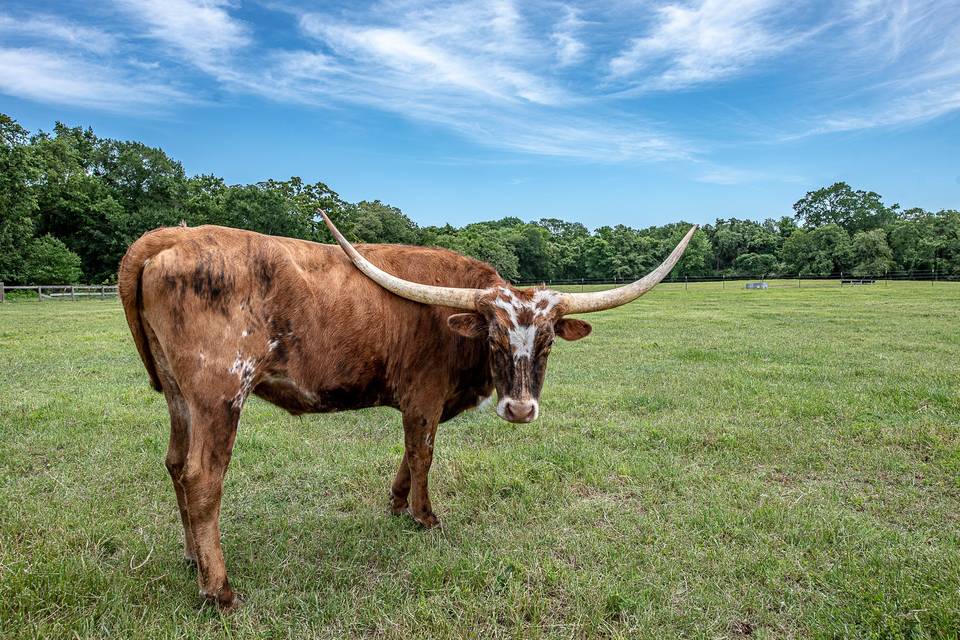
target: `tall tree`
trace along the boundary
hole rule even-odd
[[[5,114],[0,114],[0,280],[9,283],[24,281],[23,269],[26,251],[30,244],[34,231],[34,217],[37,207],[36,198],[30,186],[41,175],[28,143],[28,132],[14,120]]]
[[[893,253],[887,242],[887,235],[884,230],[879,228],[868,231],[862,231],[855,234],[852,239],[852,259],[854,263],[853,272],[857,275],[884,275],[894,268]]]
[[[33,186],[37,201],[37,235],[51,235],[59,239],[72,251],[80,256],[85,276],[89,281],[102,282],[111,280],[115,275],[119,260],[127,246],[135,237],[127,212],[118,200],[118,195],[104,181],[102,166],[98,164],[99,142],[90,129],[70,128],[58,123],[53,134],[40,133],[31,138],[31,144],[41,175]]]
[[[800,200],[793,205],[796,219],[803,222],[805,228],[816,228],[831,224],[837,225],[850,234],[882,227],[892,222],[897,218],[898,206],[887,207],[883,204],[880,194],[852,189],[846,182],[839,182],[830,186],[809,192]]]
[[[420,244],[421,236],[419,228],[399,209],[376,200],[374,201],[362,201],[349,208],[349,216],[353,224],[353,235],[359,240],[366,242],[394,243],[415,245]]]
[[[838,225],[832,223],[810,230],[797,230],[785,241],[781,252],[781,256],[788,273],[795,273],[825,276],[849,270],[851,265],[852,249],[850,238],[846,231]]]

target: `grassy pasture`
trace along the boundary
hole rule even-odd
[[[531,425],[509,425],[489,413],[468,413],[440,427],[431,493],[444,530],[420,531],[409,519],[386,516],[386,495],[403,447],[398,415],[388,408],[296,419],[254,398],[246,408],[225,490],[221,527],[231,579],[249,602],[230,616],[200,606],[193,572],[180,562],[181,534],[172,487],[163,465],[168,425],[163,398],[149,389],[116,301],[0,304],[0,638],[21,637],[624,637],[657,638],[956,637],[960,630],[960,285],[901,283],[850,288],[777,288],[756,292],[718,284],[663,287],[633,305],[592,317],[594,335],[554,348],[539,419]]]

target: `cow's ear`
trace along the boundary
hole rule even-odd
[[[475,313],[461,313],[448,316],[447,323],[451,330],[465,337],[472,338],[480,337],[486,334],[487,330],[487,324],[486,320],[481,314]]]
[[[554,328],[557,335],[565,340],[572,341],[578,340],[585,337],[591,333],[593,327],[588,323],[578,319],[566,318],[562,318],[554,324]]]

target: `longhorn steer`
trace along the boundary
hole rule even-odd
[[[431,508],[427,485],[437,426],[498,391],[497,415],[512,422],[530,422],[537,417],[547,358],[555,336],[574,341],[590,334],[590,324],[565,315],[601,310],[627,303],[656,285],[680,258],[696,227],[691,229],[663,265],[639,282],[606,292],[567,295],[542,288],[522,291],[511,286],[489,265],[442,249],[389,245],[351,246],[324,216],[342,248],[215,226],[164,228],[147,233],[129,247],[119,271],[119,291],[128,323],[153,388],[164,393],[169,409],[171,428],[166,464],[174,485],[185,534],[185,558],[197,564],[201,596],[229,609],[239,602],[229,582],[220,543],[219,516],[223,479],[229,462],[244,401],[252,393],[296,415],[385,405],[402,412],[405,451],[391,489],[390,508],[394,514],[407,512],[426,528],[440,523]]]

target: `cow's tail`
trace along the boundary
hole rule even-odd
[[[146,333],[142,317],[142,274],[148,261],[162,251],[175,244],[175,229],[160,229],[146,233],[129,247],[121,262],[118,274],[118,293],[124,309],[125,315],[137,349],[150,378],[150,386],[157,391],[162,391],[162,386]]]

